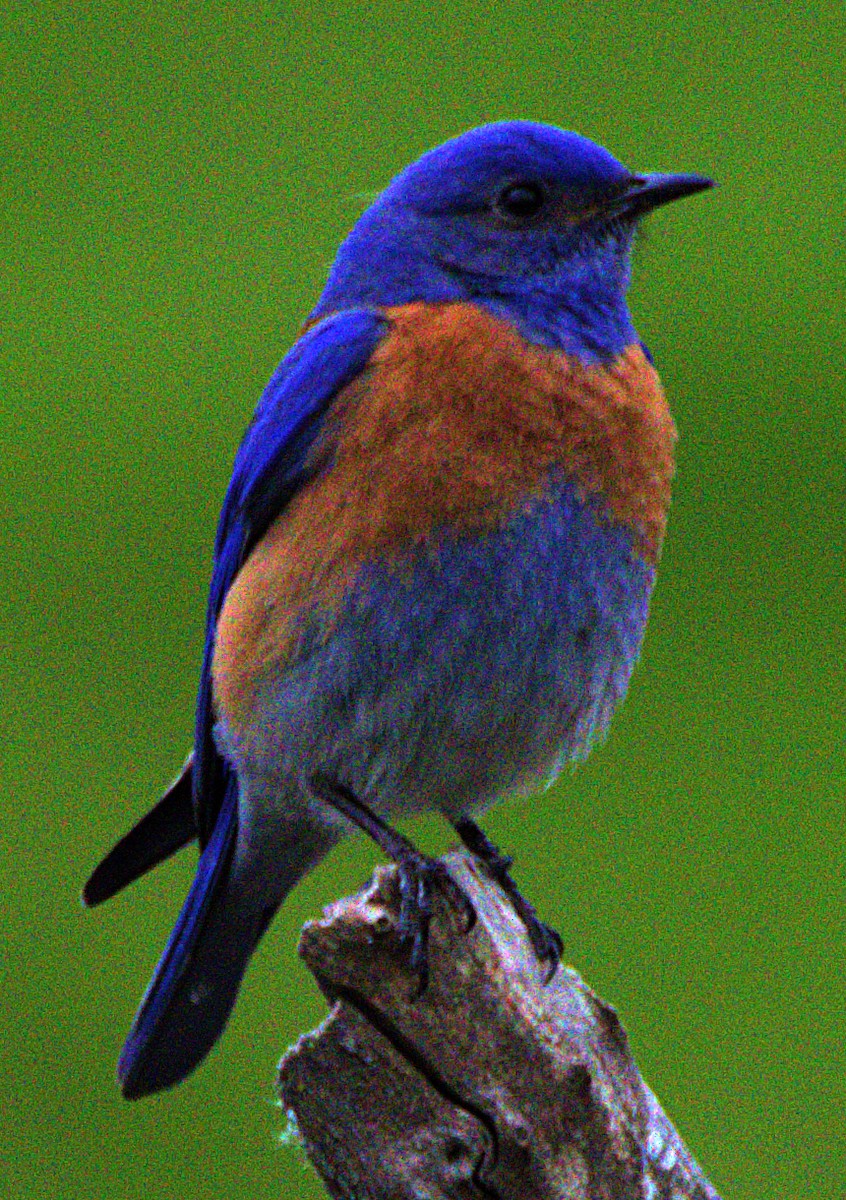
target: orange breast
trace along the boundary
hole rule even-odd
[[[392,329],[374,353],[369,369],[338,396],[324,424],[314,454],[331,453],[331,468],[308,484],[288,505],[242,568],[228,596],[219,620],[213,668],[216,702],[229,720],[245,721],[259,683],[294,654],[304,618],[323,614],[329,631],[332,615],[364,565],[375,560],[401,561],[412,546],[496,528],[544,494],[556,469],[573,478],[585,498],[595,497],[608,519],[631,528],[634,552],[654,564],[660,553],[669,501],[675,431],[658,377],[638,345],[630,346],[611,366],[587,366],[561,353],[527,343],[515,330],[472,304],[436,306],[414,304],[387,310]]]

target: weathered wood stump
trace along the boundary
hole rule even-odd
[[[616,1011],[600,1000],[572,969],[561,967],[549,984],[507,899],[467,854],[453,853],[443,860],[476,907],[478,920],[470,933],[439,896],[431,931],[431,978],[425,994],[417,999],[406,952],[395,935],[400,896],[395,868],[378,868],[371,883],[356,896],[338,902],[303,930],[299,951],[332,1006],[327,1019],[287,1052],[280,1065],[278,1088],[284,1104],[294,1116],[307,1153],[332,1196],[340,1200],[588,1200],[719,1200],[640,1076]]]

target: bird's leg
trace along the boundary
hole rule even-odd
[[[534,907],[521,893],[509,872],[513,859],[503,855],[474,821],[466,816],[453,823],[463,844],[486,868],[492,877],[503,889],[526,930],[536,955],[541,962],[548,964],[546,983],[552,978],[559,964],[563,950],[562,938],[555,930],[541,921]]]
[[[426,989],[429,973],[428,941],[432,910],[432,893],[435,885],[439,886],[449,902],[463,913],[465,920],[465,932],[469,932],[476,920],[475,909],[465,893],[449,874],[443,863],[420,852],[411,841],[395,830],[379,817],[346,786],[318,772],[310,781],[311,790],[320,799],[330,805],[364,831],[397,866],[400,886],[400,911],[397,929],[401,940],[411,945],[410,965],[418,980],[416,997],[421,996]]]

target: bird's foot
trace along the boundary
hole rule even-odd
[[[535,908],[519,891],[513,881],[508,876],[506,880],[498,877],[497,881],[509,897],[514,910],[524,926],[538,960],[547,967],[544,983],[549,983],[557,971],[563,952],[563,941],[557,930],[540,920]]]
[[[410,968],[417,978],[417,985],[412,998],[419,998],[425,992],[429,977],[429,930],[432,914],[432,898],[435,887],[439,888],[451,907],[462,914],[464,921],[464,933],[469,932],[475,923],[476,913],[472,903],[441,862],[423,854],[410,845],[396,860],[400,884],[400,911],[397,929],[401,941],[410,946]]]
[[[547,966],[545,982],[549,983],[559,966],[563,952],[563,942],[557,931],[540,920],[535,908],[522,894],[509,872],[513,859],[502,854],[475,822],[468,818],[461,818],[454,826],[465,847],[481,862],[507,895],[516,914],[525,928],[534,951],[539,961]]]
[[[425,992],[429,977],[429,931],[432,915],[432,895],[437,886],[452,908],[462,914],[465,934],[471,930],[476,920],[476,911],[470,899],[441,862],[420,852],[413,843],[381,819],[346,786],[323,774],[315,774],[311,780],[311,789],[317,797],[330,805],[369,835],[397,866],[399,879],[400,907],[397,930],[401,943],[410,946],[410,968],[418,979],[412,998],[417,999]]]

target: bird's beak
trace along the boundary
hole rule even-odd
[[[670,174],[653,173],[649,174],[633,176],[629,188],[618,197],[613,206],[619,212],[629,216],[638,217],[672,201],[704,191],[716,186],[715,181],[703,175],[692,173],[674,173]]]

